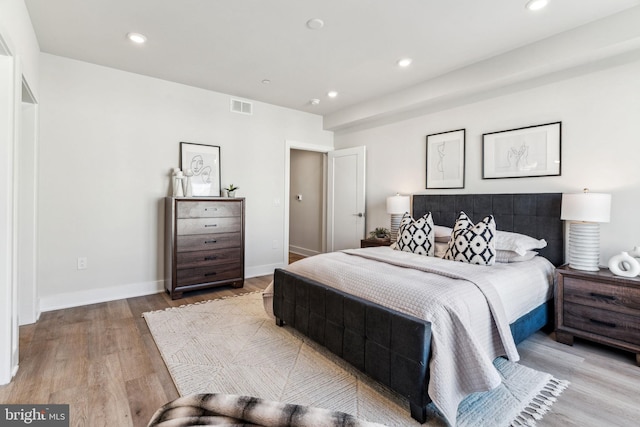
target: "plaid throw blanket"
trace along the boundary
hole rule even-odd
[[[382,425],[359,420],[348,414],[324,409],[271,401],[253,397],[224,394],[197,394],[179,398],[161,407],[153,416],[147,427],[166,427],[201,426],[220,425],[224,426],[239,425],[245,426],[304,427],[310,426],[319,427],[335,427],[339,426],[360,427],[373,427]]]

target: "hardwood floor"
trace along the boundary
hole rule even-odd
[[[246,279],[244,288],[221,287],[190,294],[181,300],[173,301],[165,293],[43,313],[37,324],[20,327],[20,369],[13,382],[0,388],[0,403],[70,403],[71,426],[144,426],[160,405],[179,397],[141,314],[148,311],[265,289],[272,276]],[[577,340],[573,347],[555,342],[552,335],[539,332],[519,345],[521,364],[550,373],[558,378],[571,381],[570,387],[563,393],[538,426],[635,426],[640,418],[640,367],[636,366],[633,354]]]

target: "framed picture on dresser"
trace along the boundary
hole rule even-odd
[[[181,169],[185,175],[191,174],[192,196],[217,197],[221,196],[220,161],[220,147],[198,143],[180,142],[180,165]]]
[[[465,129],[451,131],[428,135],[426,138],[426,189],[445,189],[464,188],[465,168]]]

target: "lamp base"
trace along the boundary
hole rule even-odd
[[[397,242],[397,236],[401,220],[402,220],[404,214],[391,214],[390,233],[390,239],[391,243]]]
[[[569,266],[574,269],[586,271],[599,271],[599,260],[600,256],[599,249],[599,224],[588,222],[570,222],[569,227]]]

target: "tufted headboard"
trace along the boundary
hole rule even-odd
[[[494,216],[498,230],[516,232],[547,241],[547,247],[538,252],[557,266],[564,264],[564,238],[563,223],[560,218],[562,193],[524,193],[522,194],[470,194],[448,195],[413,195],[413,215],[416,219],[431,211],[435,224],[452,227],[460,211],[464,211],[475,223],[488,215]]]

